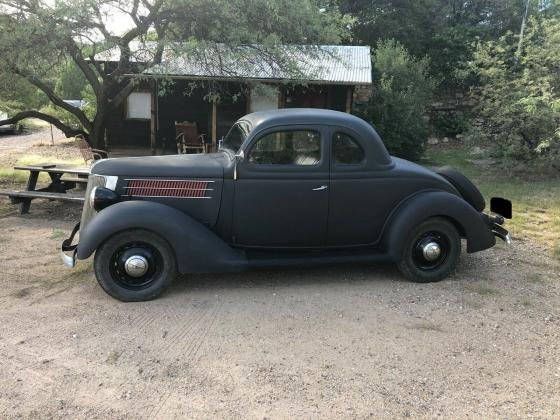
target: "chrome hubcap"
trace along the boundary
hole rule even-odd
[[[428,244],[424,245],[422,249],[423,257],[428,261],[434,261],[438,259],[441,253],[441,249],[438,243],[434,242],[429,242]]]
[[[126,260],[124,266],[126,272],[129,276],[134,277],[140,277],[147,273],[149,267],[148,262],[146,258],[140,255],[133,255]]]

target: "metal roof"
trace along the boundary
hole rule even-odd
[[[274,81],[274,80],[340,84],[365,85],[372,83],[372,72],[371,55],[369,46],[320,46],[286,45],[267,47],[260,45],[248,45],[233,47],[218,44],[202,48],[186,50],[183,44],[176,43],[165,47],[161,64],[148,68],[142,73],[148,76],[160,76],[199,79],[250,79],[264,81]],[[143,44],[142,48],[132,48],[136,62],[149,61],[151,47]],[[118,49],[111,49],[95,56],[97,61],[118,61],[120,55]]]

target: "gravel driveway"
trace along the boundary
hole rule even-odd
[[[58,246],[79,216],[79,207],[46,202],[33,204],[31,215],[0,217],[0,326],[0,417],[143,418],[254,418],[327,417],[340,418],[391,417],[545,417],[560,417],[560,288],[558,263],[548,259],[538,246],[517,238],[512,247],[500,246],[480,254],[464,255],[458,274],[441,283],[421,285],[405,282],[393,266],[361,267],[188,276],[179,278],[168,294],[153,302],[124,304],[110,298],[97,285],[89,262],[82,262],[74,271],[63,268],[57,253]]]
[[[0,151],[9,151],[26,149],[36,144],[41,142],[50,144],[51,140],[51,132],[49,126],[42,126],[35,128],[26,129],[22,134],[8,134],[0,133]],[[55,126],[52,128],[53,138],[55,142],[66,139],[66,136],[59,130]]]

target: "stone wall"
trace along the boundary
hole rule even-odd
[[[460,140],[464,138],[465,132],[472,123],[471,116],[472,111],[475,104],[473,98],[466,94],[459,92],[451,93],[445,96],[441,96],[431,104],[425,116],[429,122],[431,127],[431,134],[428,140],[428,144],[437,144],[441,142],[446,143],[453,139]]]

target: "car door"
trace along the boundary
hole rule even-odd
[[[234,243],[244,246],[267,247],[320,247],[325,245],[327,227],[329,184],[329,161],[327,144],[329,130],[327,126],[278,126],[258,133],[245,150],[243,159],[238,163],[236,171],[233,223]]]
[[[328,246],[346,246],[366,244],[373,242],[377,237],[382,226],[375,217],[375,208],[381,204],[374,201],[376,196],[378,200],[383,200],[382,194],[376,193],[376,180],[368,166],[368,158],[367,153],[371,151],[366,142],[356,133],[347,128],[332,126],[330,132],[331,163],[328,228]]]

